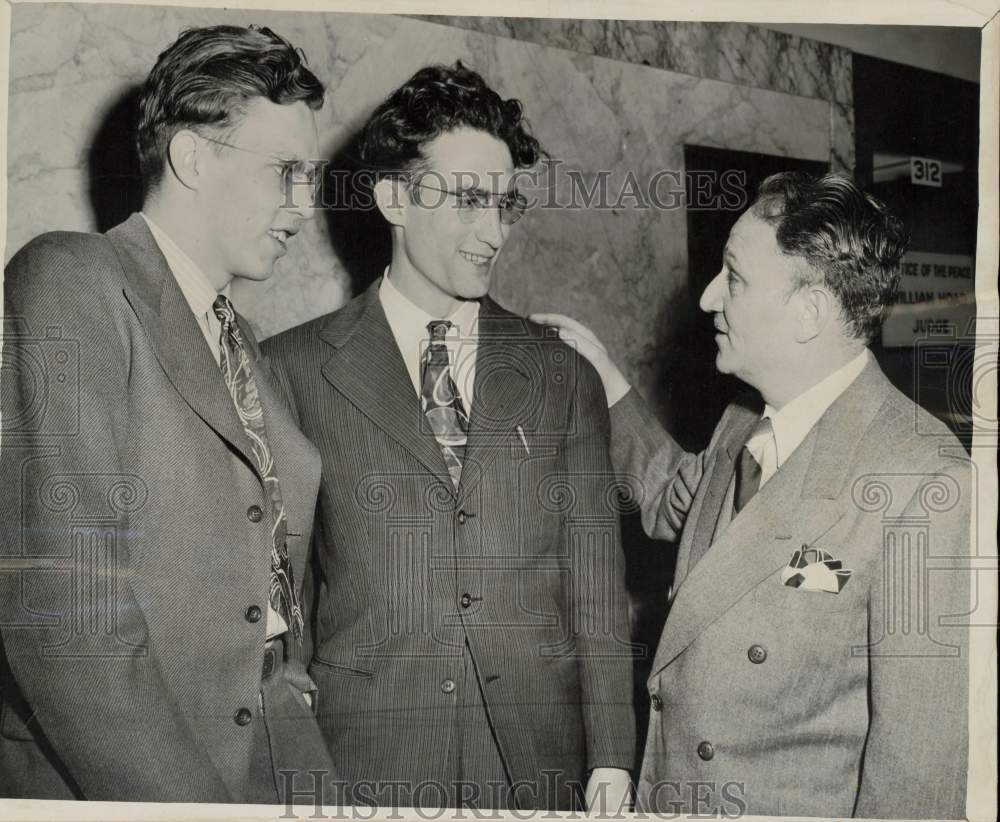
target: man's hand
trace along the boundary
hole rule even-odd
[[[634,800],[629,771],[617,768],[602,767],[593,769],[587,785],[585,794],[586,812],[602,816],[618,816],[631,811]]]
[[[554,313],[537,313],[530,315],[529,319],[539,324],[554,327],[558,330],[559,337],[575,348],[579,354],[589,361],[597,371],[603,383],[609,407],[613,405],[627,393],[630,386],[622,373],[611,359],[604,345],[589,328],[567,316]]]

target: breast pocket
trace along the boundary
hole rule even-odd
[[[801,611],[812,611],[826,613],[835,613],[850,610],[857,606],[857,594],[861,584],[853,575],[838,594],[821,590],[811,590],[805,586],[794,587],[784,583],[781,577],[783,568],[756,587],[753,596],[759,606]]]

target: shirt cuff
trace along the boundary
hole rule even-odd
[[[605,386],[606,396],[609,409],[620,401],[631,390],[631,386],[619,373],[609,378],[608,382]]]

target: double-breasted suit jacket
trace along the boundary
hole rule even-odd
[[[818,421],[799,446],[734,519],[724,504],[739,453],[760,416],[760,405],[734,404],[723,416],[706,451],[684,454],[632,392],[612,408],[613,462],[640,495],[644,525],[652,536],[680,540],[672,603],[647,684],[652,709],[638,792],[640,806],[667,811],[874,817],[964,817],[967,747],[968,647],[969,573],[970,466],[963,449],[945,427],[893,388],[873,360]],[[851,574],[838,594],[796,581],[786,568],[799,549],[820,551]],[[836,565],[811,569],[833,578]]]
[[[226,384],[185,299],[140,214],[104,234],[49,233],[31,242],[14,257],[7,269],[0,508],[4,532],[0,562],[0,627],[3,655],[0,737],[0,795],[9,796],[157,801],[244,801],[261,796],[262,785],[249,784],[252,760],[265,742],[260,703],[272,530],[263,484]],[[290,561],[302,580],[319,478],[319,456],[295,425],[246,324],[242,320],[288,518]],[[314,721],[308,711],[285,724]]]
[[[397,780],[411,789],[427,781],[446,785],[464,649],[467,645],[504,767],[511,782],[530,786],[517,797],[520,806],[567,804],[572,782],[581,782],[592,766],[631,767],[634,742],[629,641],[614,479],[607,453],[607,412],[597,374],[566,345],[486,298],[480,308],[474,398],[460,484],[455,490],[379,300],[379,282],[338,311],[265,341],[264,348],[285,373],[307,435],[319,448],[324,466],[319,510],[315,653],[310,671],[325,694],[318,716],[338,770],[350,785]]]

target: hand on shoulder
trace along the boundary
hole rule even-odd
[[[619,401],[628,391],[630,387],[624,375],[611,359],[605,346],[592,330],[568,316],[556,313],[536,313],[529,316],[531,321],[557,329],[560,338],[575,349],[578,353],[590,362],[598,373],[603,384],[609,407]]]

